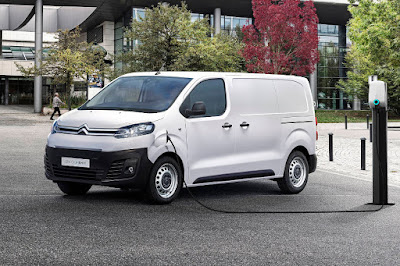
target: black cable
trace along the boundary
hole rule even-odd
[[[321,211],[267,211],[236,211],[222,210],[211,207],[206,205],[196,198],[189,188],[185,181],[184,176],[183,177],[183,181],[189,194],[195,202],[196,202],[201,206],[208,210],[215,212],[223,213],[228,214],[321,214],[344,213],[359,213],[376,212],[383,209],[384,205],[379,205],[379,208],[370,210],[343,210]],[[180,162],[177,152],[176,148],[168,134],[167,130],[167,142],[170,141],[174,149],[174,153],[176,157],[177,162]]]

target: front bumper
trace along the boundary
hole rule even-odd
[[[152,165],[147,156],[147,148],[140,149],[109,152],[56,148],[46,146],[46,152],[44,160],[46,177],[55,182],[63,181],[66,182],[73,182],[107,186],[125,188],[134,188],[141,189],[145,188]],[[68,157],[86,159],[90,159],[90,168],[70,167],[61,165],[61,157]]]

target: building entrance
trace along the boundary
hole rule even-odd
[[[8,99],[8,104],[22,104],[33,105],[33,95],[34,87],[33,80],[21,77],[0,77],[0,104],[6,104]],[[8,81],[8,95],[6,95],[6,85]]]

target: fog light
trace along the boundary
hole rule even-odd
[[[128,159],[125,163],[125,165],[124,174],[127,175],[131,176],[135,174],[137,166],[138,160],[136,159]]]

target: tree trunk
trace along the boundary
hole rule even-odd
[[[72,83],[70,79],[70,74],[68,71],[67,75],[67,79],[66,88],[68,103],[68,110],[70,111],[72,109],[71,106],[71,83]]]

